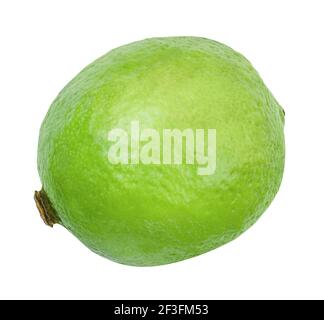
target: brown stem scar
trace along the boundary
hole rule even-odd
[[[53,209],[52,208],[46,194],[43,190],[39,191],[35,191],[34,198],[37,207],[41,217],[45,224],[51,227],[53,227],[54,224],[58,223],[58,219],[57,219]]]

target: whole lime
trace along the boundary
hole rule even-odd
[[[35,194],[36,203],[44,221],[49,225],[59,223],[69,230],[94,252],[120,263],[139,266],[161,265],[189,258],[206,252],[233,240],[253,224],[271,203],[280,185],[284,166],[284,112],[250,63],[240,54],[220,43],[209,39],[193,37],[170,37],[149,39],[129,44],[113,50],[88,66],[63,89],[53,103],[41,127],[38,154],[38,167],[43,189]]]

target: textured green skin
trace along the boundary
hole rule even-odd
[[[93,251],[110,259],[125,264],[143,266],[166,264],[195,256],[220,246],[234,239],[254,223],[270,204],[280,186],[284,165],[284,113],[249,62],[241,55],[225,45],[208,39],[192,37],[175,37],[171,38],[155,38],[133,43],[113,50],[88,66],[67,85],[54,101],[43,123],[40,134],[38,157],[38,167],[43,187],[63,225]],[[107,154],[110,143],[107,139],[108,131],[116,127],[128,130],[131,120],[139,120],[142,127],[159,129],[168,128],[217,128],[217,170],[213,176],[197,176],[197,166],[135,165],[113,165],[108,162]]]

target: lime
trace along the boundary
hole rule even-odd
[[[270,204],[278,190],[282,177],[284,165],[284,112],[250,63],[239,53],[216,41],[195,37],[168,37],[147,39],[114,49],[85,68],[61,91],[53,103],[41,127],[38,154],[38,167],[43,187],[35,196],[38,208],[47,225],[59,223],[70,231],[94,252],[120,263],[139,266],[161,265],[193,257],[218,247],[236,238],[256,221]]]

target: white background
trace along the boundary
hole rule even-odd
[[[233,1],[187,1],[150,0],[86,1],[78,0],[60,1],[12,0],[0,2],[0,134],[1,139],[0,168],[0,298],[57,299],[265,299],[324,298],[324,169],[324,121],[323,93],[324,89],[324,1],[263,1],[257,0]],[[86,65],[114,47],[148,37],[190,35],[207,37],[223,42],[244,54],[253,64],[286,112],[286,138],[287,150],[286,169],[283,184],[274,202],[257,224],[237,240],[219,249],[189,260],[167,266],[148,268],[127,267],[102,258],[92,253],[62,227],[47,228],[41,221],[33,201],[33,191],[40,188],[36,164],[36,153],[39,127],[51,102],[64,85]]]

